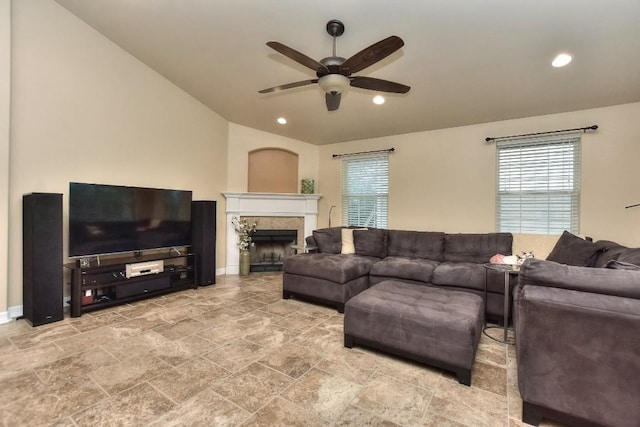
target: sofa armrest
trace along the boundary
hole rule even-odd
[[[570,266],[540,259],[528,259],[522,265],[518,279],[520,286],[532,285],[557,288],[636,299],[640,299],[640,271],[585,267]]]
[[[635,426],[640,418],[640,407],[637,400],[640,395],[640,341],[640,300],[631,298],[552,287],[520,283],[515,301],[516,351],[518,366],[518,382],[521,395],[526,405],[531,404],[570,416],[604,425]]]

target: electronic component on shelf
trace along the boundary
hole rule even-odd
[[[150,274],[156,274],[160,273],[164,271],[164,260],[153,260],[155,261],[142,262],[138,263],[126,264],[126,278],[135,277]]]
[[[84,291],[82,296],[81,303],[83,305],[91,304],[94,302],[94,298],[93,291],[90,289]]]

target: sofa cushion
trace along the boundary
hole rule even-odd
[[[628,248],[619,244],[615,242],[604,240],[600,240],[594,243],[598,244],[596,245],[604,246],[605,250],[599,253],[594,263],[593,267],[605,267],[608,262],[612,260],[616,260],[620,254]]]
[[[378,260],[375,258],[356,255],[351,255],[320,253],[304,253],[285,258],[283,265],[283,271],[287,273],[318,278],[323,279],[342,284],[359,277],[368,275],[372,265]]]
[[[618,269],[592,268],[566,265],[546,260],[530,259],[524,262],[520,269],[518,281],[521,288],[527,285],[531,285],[551,287],[616,296],[640,299],[640,271],[634,271]]]
[[[435,268],[440,262],[428,259],[403,257],[388,256],[372,265],[370,276],[386,277],[400,279],[405,279],[429,283],[432,281],[433,272]]]
[[[513,237],[511,233],[485,233],[483,234],[446,234],[445,239],[444,260],[458,262],[485,263],[495,254],[512,254],[512,247]]]
[[[640,265],[640,248],[635,248],[631,249],[626,249],[620,253],[616,261],[638,265]]]
[[[355,229],[353,233],[354,237],[355,254],[359,255],[383,258],[387,256],[387,231],[383,229],[377,229],[363,230]]]
[[[484,290],[485,282],[485,269],[483,264],[464,262],[443,262],[435,267],[433,274],[432,283],[441,286],[452,286],[471,289]]]
[[[605,251],[607,246],[600,244],[585,240],[566,231],[564,231],[552,251],[547,258],[547,260],[563,264],[586,267],[593,267],[597,259],[598,255]]]
[[[341,233],[342,227],[331,227],[333,228],[328,228],[313,230],[312,234],[319,252],[326,253],[338,254],[341,252],[342,242],[342,237]]]
[[[444,249],[445,233],[441,232],[424,232],[418,231],[388,230],[388,238],[387,255],[395,257],[405,257],[431,259],[437,261],[444,261]]]

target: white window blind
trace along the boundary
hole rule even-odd
[[[380,228],[387,228],[388,196],[388,176],[389,164],[388,160],[389,156],[387,152],[360,156],[347,157],[342,159],[342,225],[362,226]]]
[[[581,173],[581,145],[580,132],[539,137],[504,140],[497,141],[497,230],[503,232],[515,232],[545,234],[560,234],[565,230],[579,234],[580,179]]]

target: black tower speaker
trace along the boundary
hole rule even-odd
[[[197,269],[196,284],[200,286],[215,284],[216,278],[215,274],[216,268],[216,201],[192,201],[192,217],[191,221],[192,233],[192,252],[196,253]]]
[[[62,200],[62,194],[42,193],[34,193],[23,196],[23,316],[34,326],[63,320],[63,273]]]

